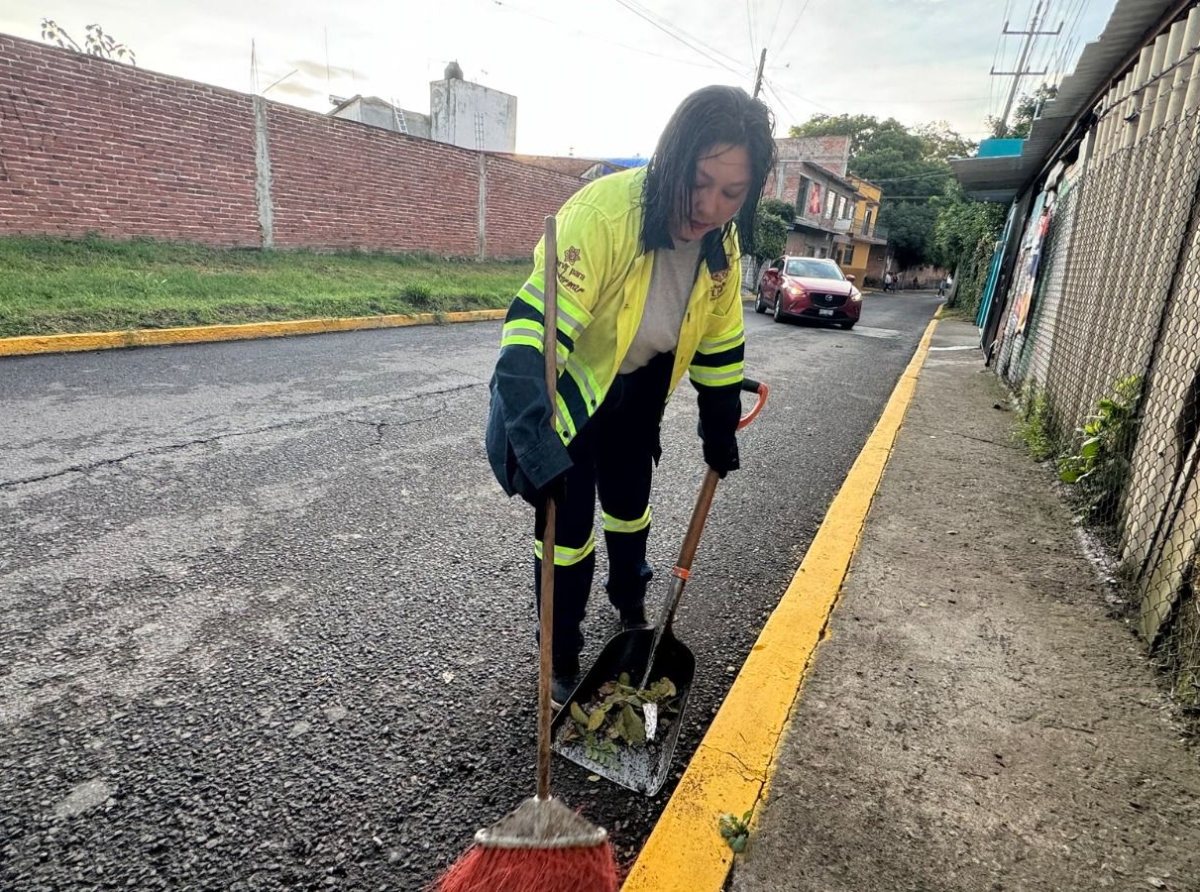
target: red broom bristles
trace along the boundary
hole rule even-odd
[[[494,848],[474,845],[441,877],[432,892],[617,892],[618,882],[614,857],[610,843],[595,846],[562,848]]]

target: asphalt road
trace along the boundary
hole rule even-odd
[[[481,450],[489,379],[500,325],[477,324],[0,360],[0,882],[3,889],[419,889],[466,847],[475,829],[503,815],[534,790],[534,671],[530,510],[500,493]],[[775,323],[748,310],[748,371],[773,387],[768,409],[741,437],[742,468],[721,485],[677,622],[677,632],[696,654],[699,668],[675,765],[680,772],[808,544],[938,304],[931,294],[868,296],[862,324],[852,332]],[[655,609],[703,472],[690,388],[685,382],[668,410],[654,500]],[[622,859],[633,858],[675,783],[652,800],[588,779],[576,766],[555,760],[555,792],[611,831]],[[591,654],[615,628],[599,585],[587,627]]]

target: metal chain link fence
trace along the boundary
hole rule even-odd
[[[992,355],[996,369],[1021,395],[1022,433],[1051,459],[1081,522],[1110,547],[1128,595],[1131,621],[1149,646],[1178,703],[1200,720],[1200,599],[1195,594],[1200,536],[1200,481],[1197,477],[1200,406],[1200,112],[1197,106],[1121,145],[1100,138],[1085,169],[1077,162],[1033,203],[1024,231]]]

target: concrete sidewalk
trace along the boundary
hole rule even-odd
[[[1051,476],[1012,441],[1013,415],[996,407],[1007,396],[974,348],[978,334],[968,323],[940,322],[837,605],[797,700],[744,855],[737,858],[728,887],[734,891],[789,890],[840,892],[971,890],[1200,889],[1200,759],[1183,745],[1140,644],[1111,610],[1095,570],[1082,558],[1068,510],[1055,494]]]

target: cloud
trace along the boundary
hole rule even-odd
[[[352,69],[331,64],[327,67],[325,63],[302,59],[288,63],[291,68],[297,69],[302,73],[311,77],[321,78],[352,77],[356,74]]]
[[[308,86],[301,81],[289,79],[277,84],[271,88],[271,93],[278,93],[290,95],[302,98],[312,98],[325,95],[325,91]]]

